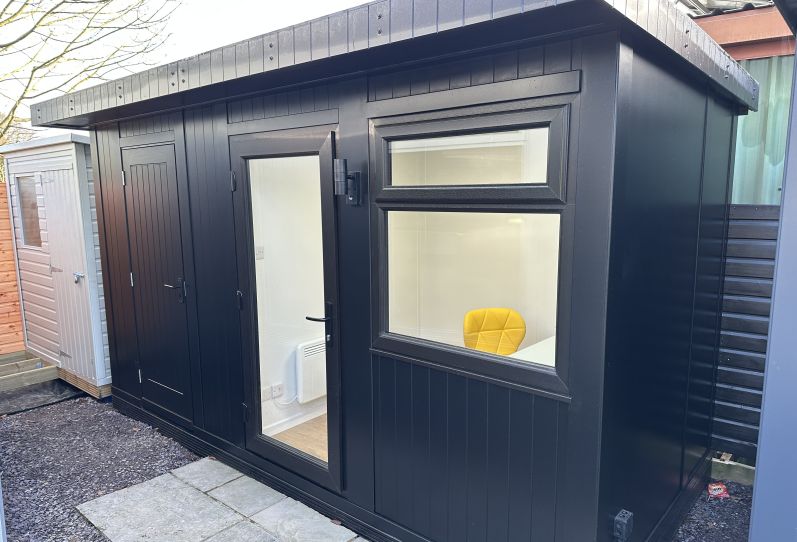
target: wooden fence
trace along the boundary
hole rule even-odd
[[[14,252],[13,247],[13,236],[9,210],[7,202],[7,183],[0,183],[0,355],[24,350],[24,343],[19,294],[17,283]]]

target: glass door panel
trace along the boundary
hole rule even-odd
[[[328,459],[327,387],[326,381],[327,345],[332,340],[328,327],[324,275],[324,254],[319,155],[249,159],[248,164],[250,187],[256,302],[256,336],[262,435],[326,463]]]

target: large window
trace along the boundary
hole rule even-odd
[[[21,220],[23,241],[24,245],[32,247],[41,247],[42,243],[39,216],[39,212],[36,177],[32,176],[18,177],[16,178]]]
[[[554,366],[559,250],[559,214],[548,214],[389,211],[388,216],[388,328],[391,332],[549,366]]]
[[[564,259],[562,246],[571,225],[572,209],[567,206],[566,180],[568,106],[563,105],[534,109],[481,113],[469,110],[460,116],[445,112],[372,120],[372,154],[374,161],[377,245],[373,248],[379,261],[374,279],[379,292],[375,313],[374,349],[536,386],[556,388],[562,331],[560,327]]]

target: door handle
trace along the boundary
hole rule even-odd
[[[322,317],[316,317],[306,316],[306,320],[310,321],[315,322],[325,323],[331,321],[331,317],[326,317],[320,318]]]
[[[169,283],[164,283],[163,286],[170,289],[177,290],[178,294],[178,303],[184,303],[187,295],[187,284],[182,277],[178,277],[177,281],[177,285],[167,284]]]

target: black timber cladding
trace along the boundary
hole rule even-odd
[[[717,386],[714,409],[713,448],[753,460],[756,456],[772,291],[779,216],[779,206],[731,205],[724,290],[721,343],[717,376]]]
[[[522,13],[578,2],[601,3],[667,47],[702,72],[719,87],[749,108],[757,109],[759,85],[727,53],[687,16],[666,0],[642,0],[635,2],[604,0],[498,0],[491,2],[476,0],[380,0],[223,47],[123,78],[36,104],[31,107],[33,125],[57,125],[62,121],[96,112],[304,63],[336,56]]]

